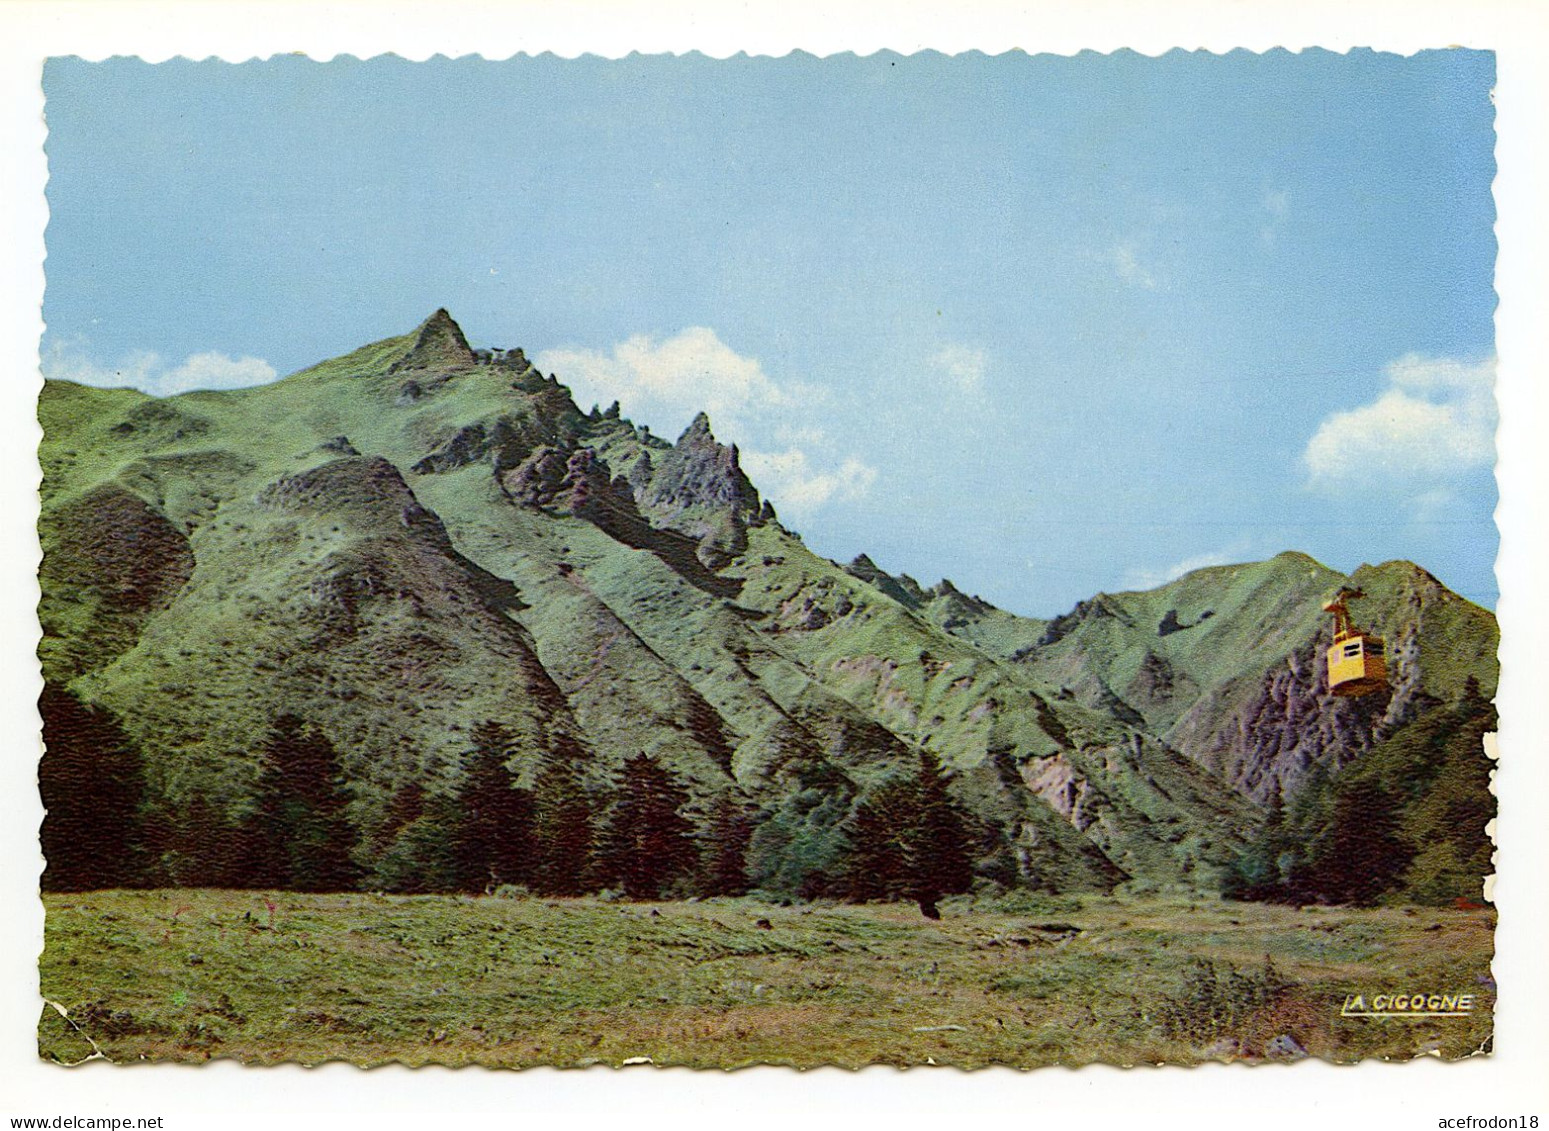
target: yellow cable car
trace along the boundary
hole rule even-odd
[[[1326,653],[1330,693],[1342,697],[1366,695],[1384,690],[1387,686],[1384,642],[1380,637],[1360,631],[1352,623],[1346,604],[1348,600],[1364,597],[1362,590],[1343,588],[1322,609],[1334,615],[1334,642]]]

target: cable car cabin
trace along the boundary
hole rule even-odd
[[[1330,691],[1337,696],[1359,696],[1383,690],[1387,685],[1383,639],[1373,635],[1357,632],[1347,637],[1336,636],[1336,642],[1327,652]]]
[[[1361,591],[1342,589],[1333,600],[1324,606],[1324,611],[1332,613],[1335,619],[1334,642],[1326,653],[1330,693],[1342,697],[1366,695],[1384,690],[1387,686],[1384,642],[1379,636],[1360,631],[1352,624],[1345,601],[1364,596]]]

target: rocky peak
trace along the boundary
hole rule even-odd
[[[928,596],[913,579],[905,575],[895,578],[882,569],[867,555],[862,553],[843,568],[852,576],[867,583],[910,609],[918,609],[924,604]]]
[[[440,370],[470,368],[475,365],[477,360],[461,329],[444,308],[439,308],[421,325],[416,333],[414,344],[403,357],[392,365],[390,372],[406,370]]]
[[[655,525],[699,541],[699,559],[712,569],[721,567],[746,548],[746,526],[764,521],[758,493],[741,469],[736,447],[719,444],[712,432],[707,414],[698,413],[673,447],[655,448],[635,464],[627,478],[641,513]],[[651,444],[650,438],[642,433],[642,443]]]
[[[714,437],[707,413],[700,411],[680,436],[676,446],[680,448],[715,448],[720,446]]]
[[[1071,612],[1055,617],[1050,621],[1038,643],[1041,647],[1057,643],[1081,624],[1106,619],[1117,619],[1127,627],[1133,627],[1133,619],[1107,593],[1099,593],[1091,599],[1079,602]]]
[[[690,508],[730,509],[738,513],[759,514],[759,498],[756,490],[741,469],[736,447],[719,444],[712,433],[708,416],[701,411],[680,436],[675,446],[662,455],[649,485],[641,492],[643,505],[661,512],[675,512]]]
[[[1389,588],[1417,597],[1421,602],[1428,603],[1449,596],[1455,596],[1431,573],[1412,562],[1404,560],[1392,560],[1376,565],[1362,564],[1350,575],[1349,583],[1356,588],[1372,587],[1374,591]]]
[[[939,599],[950,598],[958,599],[972,605],[988,607],[978,596],[963,593],[949,578],[943,578],[930,592],[932,596]]]

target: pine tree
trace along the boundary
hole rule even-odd
[[[205,792],[193,792],[172,807],[164,826],[167,879],[177,887],[220,887],[243,886],[250,865],[249,846],[242,823],[233,821],[223,806]]]
[[[284,824],[288,816],[283,774],[272,763],[264,762],[260,767],[253,808],[241,821],[236,836],[242,850],[240,867],[233,881],[233,886],[252,889],[287,889],[290,885],[290,869]],[[180,845],[189,840],[182,821],[175,821],[176,837]],[[184,854],[180,852],[174,855],[180,860]]]
[[[246,824],[249,858],[242,878],[245,886],[308,891],[340,891],[353,889],[361,874],[351,857],[355,834],[346,814],[347,797],[336,751],[323,733],[290,713],[275,720],[264,745],[257,809]]]
[[[917,783],[917,817],[911,830],[909,859],[912,896],[927,917],[937,918],[936,903],[946,895],[967,891],[973,878],[967,815],[948,792],[946,772],[934,755],[921,750]]]
[[[843,887],[848,897],[857,901],[902,899],[911,895],[911,835],[919,815],[919,794],[916,781],[908,779],[893,779],[876,788],[859,802],[844,829],[849,846],[843,873]]]
[[[853,899],[914,899],[929,918],[940,917],[935,905],[943,896],[967,890],[973,878],[968,817],[948,791],[946,773],[932,754],[920,752],[917,775],[884,783],[859,803],[845,829],[850,846],[845,873],[847,891]]]
[[[618,888],[633,899],[661,899],[677,882],[692,875],[697,859],[693,825],[683,812],[689,801],[688,791],[675,776],[650,755],[640,754],[626,760],[608,815],[599,834],[594,864],[596,879],[605,886]]]
[[[1459,706],[1460,711],[1466,716],[1491,714],[1493,719],[1493,702],[1483,694],[1478,678],[1470,674],[1466,679]]]
[[[428,792],[418,780],[410,780],[394,796],[373,844],[370,885],[389,891],[411,893],[437,893],[468,890],[456,853],[455,841],[461,818],[457,798],[444,792]]]
[[[1283,863],[1295,860],[1295,845],[1286,828],[1286,815],[1282,796],[1278,791],[1272,796],[1268,816],[1259,830],[1237,854],[1222,878],[1221,891],[1224,898],[1248,901],[1267,901],[1287,898],[1289,876],[1284,873]]]
[[[406,782],[393,796],[386,809],[382,823],[376,831],[371,844],[373,854],[385,851],[402,831],[425,817],[427,806],[427,795],[421,780],[414,778]]]
[[[1398,839],[1393,800],[1376,782],[1355,779],[1336,788],[1329,826],[1312,850],[1314,881],[1321,895],[1336,903],[1371,904],[1387,889],[1395,887],[1413,855]]]
[[[744,805],[731,795],[723,794],[714,802],[705,834],[702,852],[704,877],[701,886],[705,895],[733,896],[745,894],[749,888],[747,857],[753,829],[752,816]]]
[[[140,811],[144,787],[140,754],[109,713],[84,705],[71,691],[47,682],[39,700],[45,749],[38,770],[41,798],[46,811],[40,835],[46,864],[41,883],[44,890],[69,891],[131,886],[141,881],[144,866],[139,841]]]
[[[592,850],[592,807],[581,778],[581,762],[584,755],[578,743],[563,735],[539,769],[533,792],[533,836],[535,863],[532,882],[537,891],[553,895],[577,895],[587,891],[587,870]]]
[[[532,880],[534,848],[534,800],[531,792],[515,788],[507,763],[511,756],[513,740],[509,731],[498,722],[490,721],[480,724],[473,733],[474,748],[457,801],[457,828],[454,841],[459,883],[463,890],[484,891],[502,884],[524,884]]]

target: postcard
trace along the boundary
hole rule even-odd
[[[220,60],[50,57],[43,70],[49,170],[39,532],[43,951],[37,1051],[48,1062],[541,1066],[1113,1066],[1479,1058],[1493,1047],[1496,622],[1495,53],[1458,47],[1413,52],[804,55]]]

